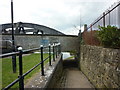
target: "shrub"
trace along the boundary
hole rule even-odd
[[[107,27],[103,27],[99,26],[100,31],[97,31],[97,33],[98,37],[101,42],[101,44],[105,47],[118,48],[120,48],[120,29],[116,28],[118,27],[108,25]]]

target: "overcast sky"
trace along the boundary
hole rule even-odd
[[[78,33],[78,29],[76,29],[75,26],[78,28],[79,28],[80,22],[80,15],[81,17],[81,24],[90,24],[98,17],[115,2],[119,0],[13,0],[14,2],[14,22],[25,22],[34,23],[47,26],[53,28],[66,34],[77,35]],[[6,23],[10,23],[11,21],[11,17],[10,10],[11,12],[10,4],[11,0],[1,0],[0,5],[0,12],[1,10],[0,17],[0,24]]]

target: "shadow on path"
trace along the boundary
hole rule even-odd
[[[64,69],[69,68],[73,68],[71,67],[77,68],[78,66],[77,60],[71,59],[67,60],[63,60],[63,65]]]

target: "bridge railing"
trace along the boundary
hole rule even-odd
[[[53,57],[53,61],[55,61],[55,60],[61,53],[61,48],[60,44],[52,44],[54,45],[50,45],[45,47],[41,45],[39,48],[37,48],[26,50],[22,50],[22,47],[20,47],[18,48],[18,52],[14,52],[0,55],[0,58],[6,57],[14,55],[18,55],[19,57],[19,74],[18,78],[11,83],[7,86],[4,88],[2,89],[5,90],[6,90],[10,88],[15,84],[19,82],[19,88],[20,90],[24,90],[24,77],[34,70],[36,68],[39,66],[41,66],[41,75],[44,76],[45,75],[44,72],[44,62],[49,59],[49,64],[51,67],[52,63],[51,64],[52,60],[52,55]],[[23,75],[23,63],[22,62],[23,56],[25,53],[29,53],[34,51],[38,51],[36,50],[40,50],[40,52],[41,62],[37,64],[25,73]],[[48,49],[49,52],[48,57],[47,56],[44,60],[44,49]]]

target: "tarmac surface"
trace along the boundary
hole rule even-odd
[[[94,88],[94,87],[89,81],[85,75],[77,68],[77,62],[74,60],[65,60],[64,62],[63,60],[64,70],[63,74],[61,78],[57,83],[55,86],[55,88],[88,88],[93,90]]]

